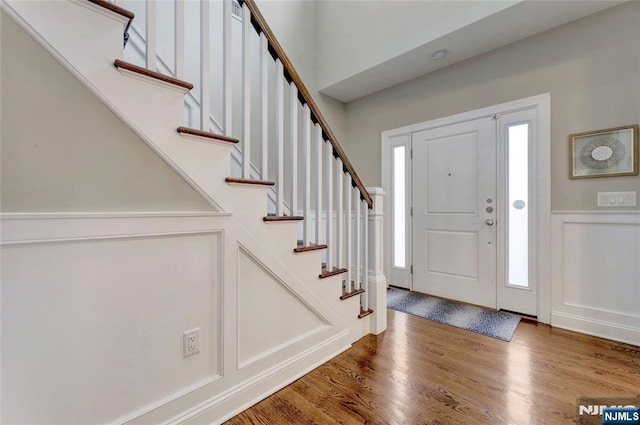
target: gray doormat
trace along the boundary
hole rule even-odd
[[[391,287],[387,292],[387,304],[388,308],[460,328],[505,341],[510,341],[520,320],[519,316],[442,299]]]

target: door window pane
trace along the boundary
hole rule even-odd
[[[508,142],[507,146],[508,152],[508,206],[507,210],[508,218],[508,284],[521,287],[529,287],[528,243],[529,235],[529,171],[528,167],[529,133],[529,124],[525,123],[508,127]]]
[[[397,146],[393,148],[393,210],[392,214],[393,220],[393,267],[406,268],[406,185],[405,162],[405,146]]]

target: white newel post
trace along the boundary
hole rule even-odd
[[[368,187],[367,190],[373,200],[373,209],[369,210],[368,241],[369,270],[368,281],[369,307],[374,310],[371,321],[370,328],[371,333],[378,335],[387,328],[387,280],[384,274],[383,267],[383,210],[383,198],[385,193],[383,189],[378,187]]]

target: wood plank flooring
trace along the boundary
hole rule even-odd
[[[519,425],[576,423],[576,395],[640,395],[640,347],[615,342],[521,320],[512,342],[505,342],[402,313],[389,310],[388,329],[382,335],[364,337],[345,352],[278,392],[228,421],[229,425],[248,424],[513,424]]]

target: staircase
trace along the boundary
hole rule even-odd
[[[196,86],[185,79],[184,19],[175,19],[174,64],[172,73],[158,73],[156,2],[146,1],[145,67],[122,59],[134,14],[112,2],[97,0],[72,0],[45,2],[3,1],[2,10],[101,101],[211,206],[211,214],[95,214],[55,215],[2,214],[3,317],[13,311],[10,326],[3,319],[2,423],[221,423],[348,348],[352,342],[371,332],[380,334],[386,326],[386,282],[381,271],[381,190],[367,191],[300,78],[253,1],[241,1],[242,27],[242,103],[234,106],[232,63],[232,1],[221,3],[221,22],[211,24],[210,1],[199,2],[201,40],[209,40],[211,31],[218,28],[223,36],[222,91],[215,99],[210,94],[211,60],[206,41],[200,47],[200,80]],[[116,303],[118,293],[96,283],[106,305],[113,303],[114,316],[94,317],[90,310],[76,319],[54,314],[50,322],[61,324],[38,337],[36,313],[49,307],[22,288],[43,283],[25,271],[24,263],[60,281],[57,297],[70,305],[87,302],[88,293],[77,290],[83,280],[69,272],[75,262],[65,246],[82,244],[81,251],[105,257],[108,271],[116,270],[124,280],[136,264],[148,262],[137,277],[150,296],[124,306]],[[82,341],[114,347],[89,356],[67,344],[50,353],[45,349],[25,359],[17,348],[30,344],[30,338],[66,339],[70,333]],[[196,327],[201,335],[198,354],[183,357],[182,332]],[[145,335],[145,345],[131,348],[118,346],[122,334]],[[257,99],[252,94],[252,63],[259,65],[259,114],[252,113]],[[108,384],[85,379],[102,367],[114,379]],[[195,90],[198,117],[195,121],[184,95]],[[118,241],[122,255],[105,256],[109,241]],[[175,1],[175,17],[185,16],[185,2]],[[219,100],[223,116],[214,119],[212,101]],[[268,80],[275,79],[275,98],[269,98]],[[58,258],[55,265],[38,259],[42,249],[45,257]],[[242,156],[234,173],[233,149]],[[67,370],[60,364],[62,358],[77,366]],[[34,302],[13,312],[19,300]],[[257,36],[259,51],[250,48]],[[49,402],[42,399],[45,392],[53,395]],[[162,299],[151,294],[166,291]],[[131,284],[117,290],[130,291]],[[167,263],[164,273],[157,268]],[[242,129],[234,135],[234,125]]]

